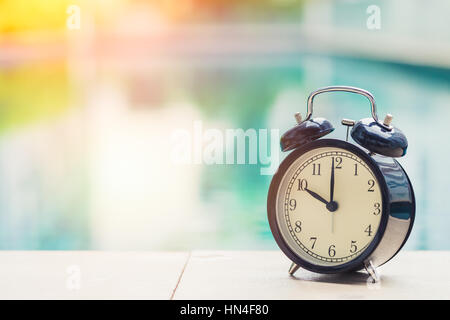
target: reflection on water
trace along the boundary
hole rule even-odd
[[[199,248],[254,249],[275,247],[266,219],[266,195],[271,176],[260,176],[260,165],[174,165],[170,161],[172,131],[182,128],[192,130],[193,121],[201,120],[205,128],[224,130],[228,128],[279,128],[282,132],[294,125],[293,112],[306,112],[306,96],[317,87],[335,84],[353,85],[371,90],[376,97],[381,118],[388,112],[394,114],[394,123],[407,134],[410,145],[407,156],[400,161],[409,174],[415,188],[417,201],[417,220],[407,247],[421,249],[450,249],[447,232],[450,222],[449,211],[441,202],[446,196],[450,157],[446,122],[450,115],[450,71],[331,57],[293,55],[276,61],[268,59],[256,64],[237,63],[233,66],[210,63],[207,67],[184,66],[179,68],[163,67],[129,70],[112,66],[100,70],[89,82],[75,81],[75,94],[68,91],[68,77],[62,68],[39,73],[30,67],[0,71],[0,103],[2,114],[2,133],[0,139],[0,207],[0,249],[176,249]],[[317,97],[315,113],[332,121],[337,128],[332,137],[345,138],[344,128],[338,127],[342,117],[357,119],[370,116],[369,104],[362,97],[337,94]]]

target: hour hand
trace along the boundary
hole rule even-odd
[[[305,189],[306,193],[307,192],[313,197],[318,200],[327,205],[328,203],[329,202],[322,197],[316,193],[306,188]]]

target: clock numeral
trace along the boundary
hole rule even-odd
[[[297,204],[296,199],[290,199],[289,201],[290,211],[292,211],[296,209]]]
[[[312,246],[311,248],[314,249],[316,241],[317,241],[317,237],[312,237],[311,236],[310,241],[313,241]]]
[[[314,163],[313,166],[313,175],[319,175],[320,177],[321,173],[321,165],[319,162],[318,164]]]
[[[358,176],[358,164],[354,164],[355,167],[354,176]]]
[[[335,165],[335,169],[342,169],[342,158],[340,157],[332,157],[333,162],[334,160]]]
[[[350,249],[350,253],[355,253],[357,250],[356,241],[352,240],[351,243]]]
[[[366,231],[363,231],[367,233],[369,237],[372,235],[372,229],[370,224],[365,230]]]
[[[375,211],[372,213],[375,215],[379,215],[381,212],[380,203],[375,203],[374,205]]]
[[[368,183],[369,187],[368,192],[374,192],[375,190],[374,191],[375,181],[371,179],[367,181],[369,182]]]
[[[296,233],[300,233],[302,230],[301,225],[301,221],[297,221],[295,222],[295,226],[294,230]]]
[[[298,191],[303,191],[308,188],[308,183],[306,179],[298,179]]]
[[[329,247],[328,254],[330,257],[334,257],[336,255],[335,246],[336,245],[332,245]]]

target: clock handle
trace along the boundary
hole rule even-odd
[[[370,101],[371,105],[371,109],[372,117],[377,124],[381,127],[388,131],[392,131],[392,127],[388,124],[385,124],[379,121],[376,110],[376,104],[373,95],[369,92],[363,89],[355,87],[347,86],[330,86],[328,87],[324,87],[312,92],[309,96],[307,102],[307,115],[305,121],[310,119],[313,113],[313,105],[314,97],[322,93],[331,92],[349,92],[359,94],[364,96]]]

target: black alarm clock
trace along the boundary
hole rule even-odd
[[[415,214],[415,198],[410,179],[398,161],[393,158],[405,156],[408,145],[405,135],[397,128],[391,126],[392,116],[388,114],[382,123],[378,118],[374,96],[367,91],[359,88],[343,86],[334,86],[316,90],[308,96],[306,118],[302,121],[300,113],[296,113],[297,125],[282,135],[280,143],[283,151],[292,151],[280,165],[271,182],[267,200],[268,219],[272,233],[279,247],[292,262],[289,272],[292,276],[300,267],[318,273],[336,273],[361,270],[365,268],[375,282],[379,280],[376,268],[385,263],[395,256],[406,242],[413,226]],[[341,123],[347,127],[347,140],[329,139],[322,138],[334,130],[332,124],[324,118],[312,118],[314,97],[321,93],[341,91],[361,94],[370,100],[372,117],[356,121],[345,119]],[[355,144],[348,141],[349,128]]]

